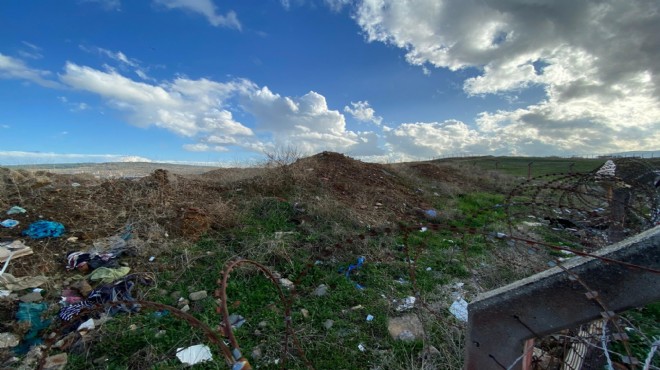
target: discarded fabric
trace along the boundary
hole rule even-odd
[[[21,277],[17,278],[12,275],[8,273],[5,273],[0,276],[0,288],[4,290],[14,291],[25,290],[23,289],[34,288],[46,284],[49,280],[46,276],[25,277]]]
[[[436,218],[437,216],[437,211],[434,209],[429,209],[424,211],[425,215],[430,218]]]
[[[176,357],[184,364],[189,365],[193,365],[204,362],[212,360],[212,354],[210,348],[205,345],[199,344],[184,348],[178,348],[176,353]]]
[[[468,304],[463,298],[459,298],[453,302],[449,309],[450,313],[451,313],[459,320],[464,322],[468,322]]]
[[[115,269],[104,267],[100,267],[96,269],[88,276],[91,281],[95,281],[99,280],[104,283],[111,283],[126,275],[130,272],[130,267],[123,266]]]
[[[37,221],[29,225],[27,229],[23,231],[23,235],[30,237],[34,239],[38,239],[50,237],[58,237],[62,235],[65,230],[64,226],[60,223],[52,221],[40,220],[42,221]]]
[[[11,242],[4,242],[0,243],[0,262],[4,262],[10,259],[14,259],[22,257],[33,254],[33,250],[29,247],[25,245],[21,240],[15,240]]]
[[[67,256],[67,270],[79,269],[84,270],[89,269],[93,270],[102,267],[113,267],[117,265],[116,260],[123,252],[123,250],[117,250],[102,253],[88,252],[70,252]]]
[[[40,331],[46,328],[50,325],[50,320],[42,320],[42,313],[47,310],[48,306],[46,303],[19,303],[19,308],[16,314],[18,323],[25,322],[29,324],[30,328],[23,338],[23,343],[15,351],[20,354],[26,353],[34,345],[42,343],[42,339],[39,335]]]
[[[20,214],[28,212],[23,208],[18,206],[13,206],[6,212],[8,216],[9,215]]]
[[[7,219],[0,222],[0,226],[1,225],[6,228],[12,228],[18,225],[19,223],[19,221],[11,219]]]

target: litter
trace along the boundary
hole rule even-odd
[[[371,322],[369,321],[373,321],[374,317],[373,315],[369,314],[368,314],[366,318],[366,321]]]
[[[28,228],[21,233],[24,235],[30,237],[34,239],[38,239],[52,237],[58,237],[62,235],[65,230],[64,226],[60,223],[52,221],[41,220],[30,224]]]
[[[411,309],[414,307],[416,301],[416,297],[412,296],[408,296],[394,309],[399,312]]]
[[[0,348],[7,348],[14,347],[18,345],[20,341],[20,338],[16,335],[12,333],[6,332],[2,333],[0,333]]]
[[[178,348],[176,353],[176,357],[184,364],[189,365],[193,365],[204,362],[212,360],[212,354],[210,348],[205,345],[199,344],[184,348]]]
[[[429,218],[436,218],[437,216],[437,211],[434,209],[429,209],[424,211],[425,215]]]
[[[94,319],[91,318],[89,319],[78,326],[77,331],[87,330],[87,331],[95,329],[95,324]]]
[[[130,267],[123,266],[115,269],[104,267],[100,267],[96,269],[88,276],[91,281],[95,281],[99,280],[104,283],[111,283],[126,275],[130,272]]]
[[[0,222],[0,225],[6,228],[12,228],[18,225],[19,223],[19,221],[11,219],[7,219]]]
[[[39,335],[40,331],[46,328],[50,325],[50,320],[42,320],[41,316],[43,312],[47,310],[48,306],[46,303],[19,303],[19,308],[16,314],[18,323],[25,322],[29,324],[30,328],[23,338],[23,343],[15,351],[20,354],[26,353],[34,345],[42,343],[42,339]]]
[[[420,230],[420,232],[425,232],[429,229],[426,227],[422,227]]]
[[[228,318],[231,326],[233,329],[238,328],[239,328],[246,322],[245,318],[240,315],[236,314],[231,314]]]
[[[31,248],[25,245],[22,241],[18,240],[14,240],[13,242],[8,242],[0,243],[0,262],[4,262],[9,259],[13,259],[22,257],[33,254],[33,252]]]
[[[29,277],[31,276],[21,277],[17,278],[12,275],[8,273],[5,273],[0,276],[0,288],[4,290],[15,291],[38,287],[46,283],[50,280],[45,276],[41,276]]]
[[[23,208],[18,206],[14,206],[10,208],[6,213],[8,215],[20,214],[28,212]]]
[[[363,265],[365,261],[365,257],[361,256],[357,260],[356,264],[350,264],[348,268],[346,269],[345,274],[346,278],[350,280],[350,275],[352,271],[356,271],[360,269]],[[358,283],[354,281],[353,282],[357,289],[361,290],[365,288],[364,287]],[[339,272],[340,272],[344,271],[341,268]]]
[[[427,266],[426,271],[432,271],[432,267],[428,267]]]
[[[360,343],[358,346],[358,348],[361,352],[365,352],[366,350],[366,346],[365,348],[364,344]]]
[[[148,261],[151,262],[153,262],[155,260],[155,256],[151,256]]]
[[[449,309],[450,313],[451,313],[459,320],[464,322],[468,322],[468,304],[463,298],[459,298],[453,302]]]

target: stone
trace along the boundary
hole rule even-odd
[[[325,321],[323,325],[327,331],[328,330],[331,329],[334,324],[334,321],[330,319],[329,319]]]
[[[280,283],[282,286],[283,287],[290,290],[291,289],[294,287],[294,283],[288,279],[284,278],[281,278],[280,281]]]
[[[309,312],[308,310],[303,308],[303,309],[300,310],[301,314],[302,314],[303,318],[307,319],[309,316]]]
[[[424,333],[422,324],[417,315],[411,314],[400,316],[401,317],[393,317],[388,319],[388,331],[392,338],[396,340],[400,340],[409,341],[423,338]]]
[[[183,312],[188,312],[190,310],[190,306],[187,304],[185,305],[179,309]]]
[[[12,333],[6,332],[4,333],[0,333],[0,348],[7,348],[14,347],[18,345],[20,341],[20,337]]]
[[[208,296],[207,291],[203,290],[201,291],[199,291],[191,293],[190,292],[189,299],[192,301],[198,301],[204,299]]]
[[[61,353],[59,354],[50,356],[46,358],[43,368],[45,370],[64,370],[68,362],[68,357],[67,353]]]
[[[262,321],[258,323],[258,327],[263,328],[264,328],[268,326],[268,323],[266,321]]]
[[[251,355],[252,359],[256,360],[260,360],[263,356],[263,354],[261,348],[257,346],[252,350]]]
[[[318,296],[316,297],[321,297],[327,294],[328,290],[328,286],[324,284],[321,284],[314,290],[313,295]]]

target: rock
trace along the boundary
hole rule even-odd
[[[409,341],[422,338],[424,333],[421,321],[419,319],[415,314],[409,314],[399,317],[388,318],[388,331],[393,339],[400,340]]]
[[[19,301],[29,303],[39,302],[43,299],[42,295],[38,292],[31,292],[19,297]]]
[[[316,297],[321,297],[327,294],[328,290],[328,286],[324,284],[321,284],[314,290],[313,295],[318,296]]]
[[[263,356],[263,354],[261,348],[257,346],[252,350],[251,355],[252,359],[256,360],[260,360]]]
[[[198,301],[206,298],[208,294],[207,295],[207,291],[203,290],[201,291],[199,291],[191,293],[190,292],[189,299],[192,301]]]
[[[14,347],[18,345],[20,341],[20,337],[12,333],[6,332],[4,333],[0,333],[0,348],[7,348]]]
[[[324,326],[326,330],[328,330],[333,327],[334,321],[330,319],[329,319],[325,321],[323,325]]]
[[[300,310],[301,313],[304,318],[307,319],[309,316],[309,312],[308,310],[303,308],[303,309]]]
[[[188,312],[190,310],[190,306],[187,304],[185,305],[179,309],[183,312]]]
[[[283,287],[290,290],[291,289],[294,287],[294,283],[288,279],[284,278],[281,278],[280,281],[280,283],[282,286]]]
[[[177,301],[177,306],[180,308],[189,304],[191,302],[187,299],[183,298],[179,298],[178,303]]]
[[[66,353],[61,353],[59,354],[50,356],[46,358],[45,363],[43,367],[44,370],[63,370],[66,366],[68,361],[68,357]]]
[[[268,323],[266,321],[262,321],[258,323],[258,327],[263,328],[264,328],[268,326]]]

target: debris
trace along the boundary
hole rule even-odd
[[[50,320],[42,320],[41,316],[43,312],[47,310],[48,306],[46,303],[25,303],[19,303],[19,308],[16,314],[17,320],[19,323],[24,322],[28,323],[30,328],[23,338],[23,344],[21,344],[17,350],[17,353],[27,353],[30,347],[31,347],[42,342],[39,332],[50,325]]]
[[[402,302],[394,309],[399,312],[412,309],[413,308],[416,301],[416,297],[412,296],[407,296],[409,297],[404,298]]]
[[[148,261],[151,262],[153,262],[155,260],[155,256],[151,256]]]
[[[160,310],[152,313],[152,316],[156,318],[161,318],[165,316],[169,315],[169,311],[167,310]]]
[[[231,326],[233,329],[240,328],[246,321],[244,317],[240,315],[236,314],[230,314],[228,318]]]
[[[373,321],[374,317],[373,315],[369,314],[366,317],[366,321],[371,322],[369,321]]]
[[[22,234],[29,237],[34,239],[38,239],[52,237],[56,238],[62,235],[65,230],[64,226],[60,223],[53,221],[40,220],[30,224],[28,228],[22,232]]]
[[[300,310],[300,311],[302,315],[304,319],[305,317],[305,319],[309,317],[309,312],[308,310],[303,308],[303,309]]]
[[[70,184],[72,185],[71,186],[75,188],[78,187],[82,186],[81,185],[80,183],[74,182]]]
[[[450,313],[451,313],[459,320],[464,322],[468,322],[468,303],[464,299],[460,298],[453,302],[449,309]]]
[[[428,267],[427,266],[426,271],[432,271],[432,267]]]
[[[425,210],[424,213],[427,218],[436,218],[437,216],[437,211],[434,209],[427,209],[429,210]]]
[[[127,275],[130,271],[130,267],[124,267],[116,268],[115,269],[104,267],[100,267],[96,269],[88,276],[91,281],[100,281],[103,283],[111,283]]]
[[[3,290],[16,291],[32,288],[38,287],[42,285],[47,283],[49,280],[46,276],[39,276],[31,277],[29,276],[17,278],[12,275],[8,273],[5,273],[0,276],[0,286]]]
[[[12,333],[6,332],[2,333],[0,333],[0,348],[7,348],[14,347],[18,345],[20,341],[20,338],[16,335]]]
[[[50,356],[46,358],[43,368],[45,370],[61,370],[65,369],[68,362],[68,357],[67,353],[62,353]]]
[[[328,286],[324,284],[321,284],[314,290],[313,295],[318,296],[316,297],[321,297],[327,294],[328,288]]]
[[[78,242],[76,241],[80,238],[73,236],[68,238],[67,237],[67,242]]]
[[[189,297],[190,301],[198,301],[206,298],[208,295],[207,291],[203,290],[201,291],[194,292],[189,294]]]
[[[7,219],[0,222],[0,225],[6,228],[12,228],[18,225],[19,223],[19,221],[11,219]]]
[[[78,326],[77,331],[90,330],[96,329],[95,328],[95,324],[94,319],[91,318],[89,319]]]
[[[6,213],[8,215],[20,214],[28,212],[23,208],[19,206],[14,206],[10,208]]]
[[[40,292],[31,292],[19,297],[19,301],[27,303],[39,302],[44,299],[43,298]]]
[[[359,343],[361,344],[358,344],[358,348],[361,352],[365,352],[366,350],[366,348],[363,343]]]
[[[252,359],[256,360],[260,360],[263,356],[262,349],[258,346],[252,349],[251,355]]]
[[[427,227],[421,227],[420,232],[425,232],[429,229]]]
[[[350,276],[351,272],[359,270],[363,265],[366,260],[364,256],[360,256],[357,260],[356,264],[350,264],[348,268],[346,269],[345,274],[346,278],[350,280]],[[358,283],[354,281],[353,282],[357,289],[361,290],[365,288],[364,287]],[[340,272],[344,271],[340,268]]]
[[[598,170],[596,172],[596,177],[613,177],[615,176],[616,168],[616,164],[611,160],[607,160],[603,166]]]
[[[184,348],[178,348],[176,353],[176,357],[184,364],[189,365],[193,365],[204,362],[212,360],[212,354],[210,348],[205,345],[199,344]]]
[[[29,247],[25,245],[21,240],[15,240],[11,242],[4,242],[0,243],[0,262],[4,262],[9,259],[14,259],[22,257],[33,254],[33,250]]]

